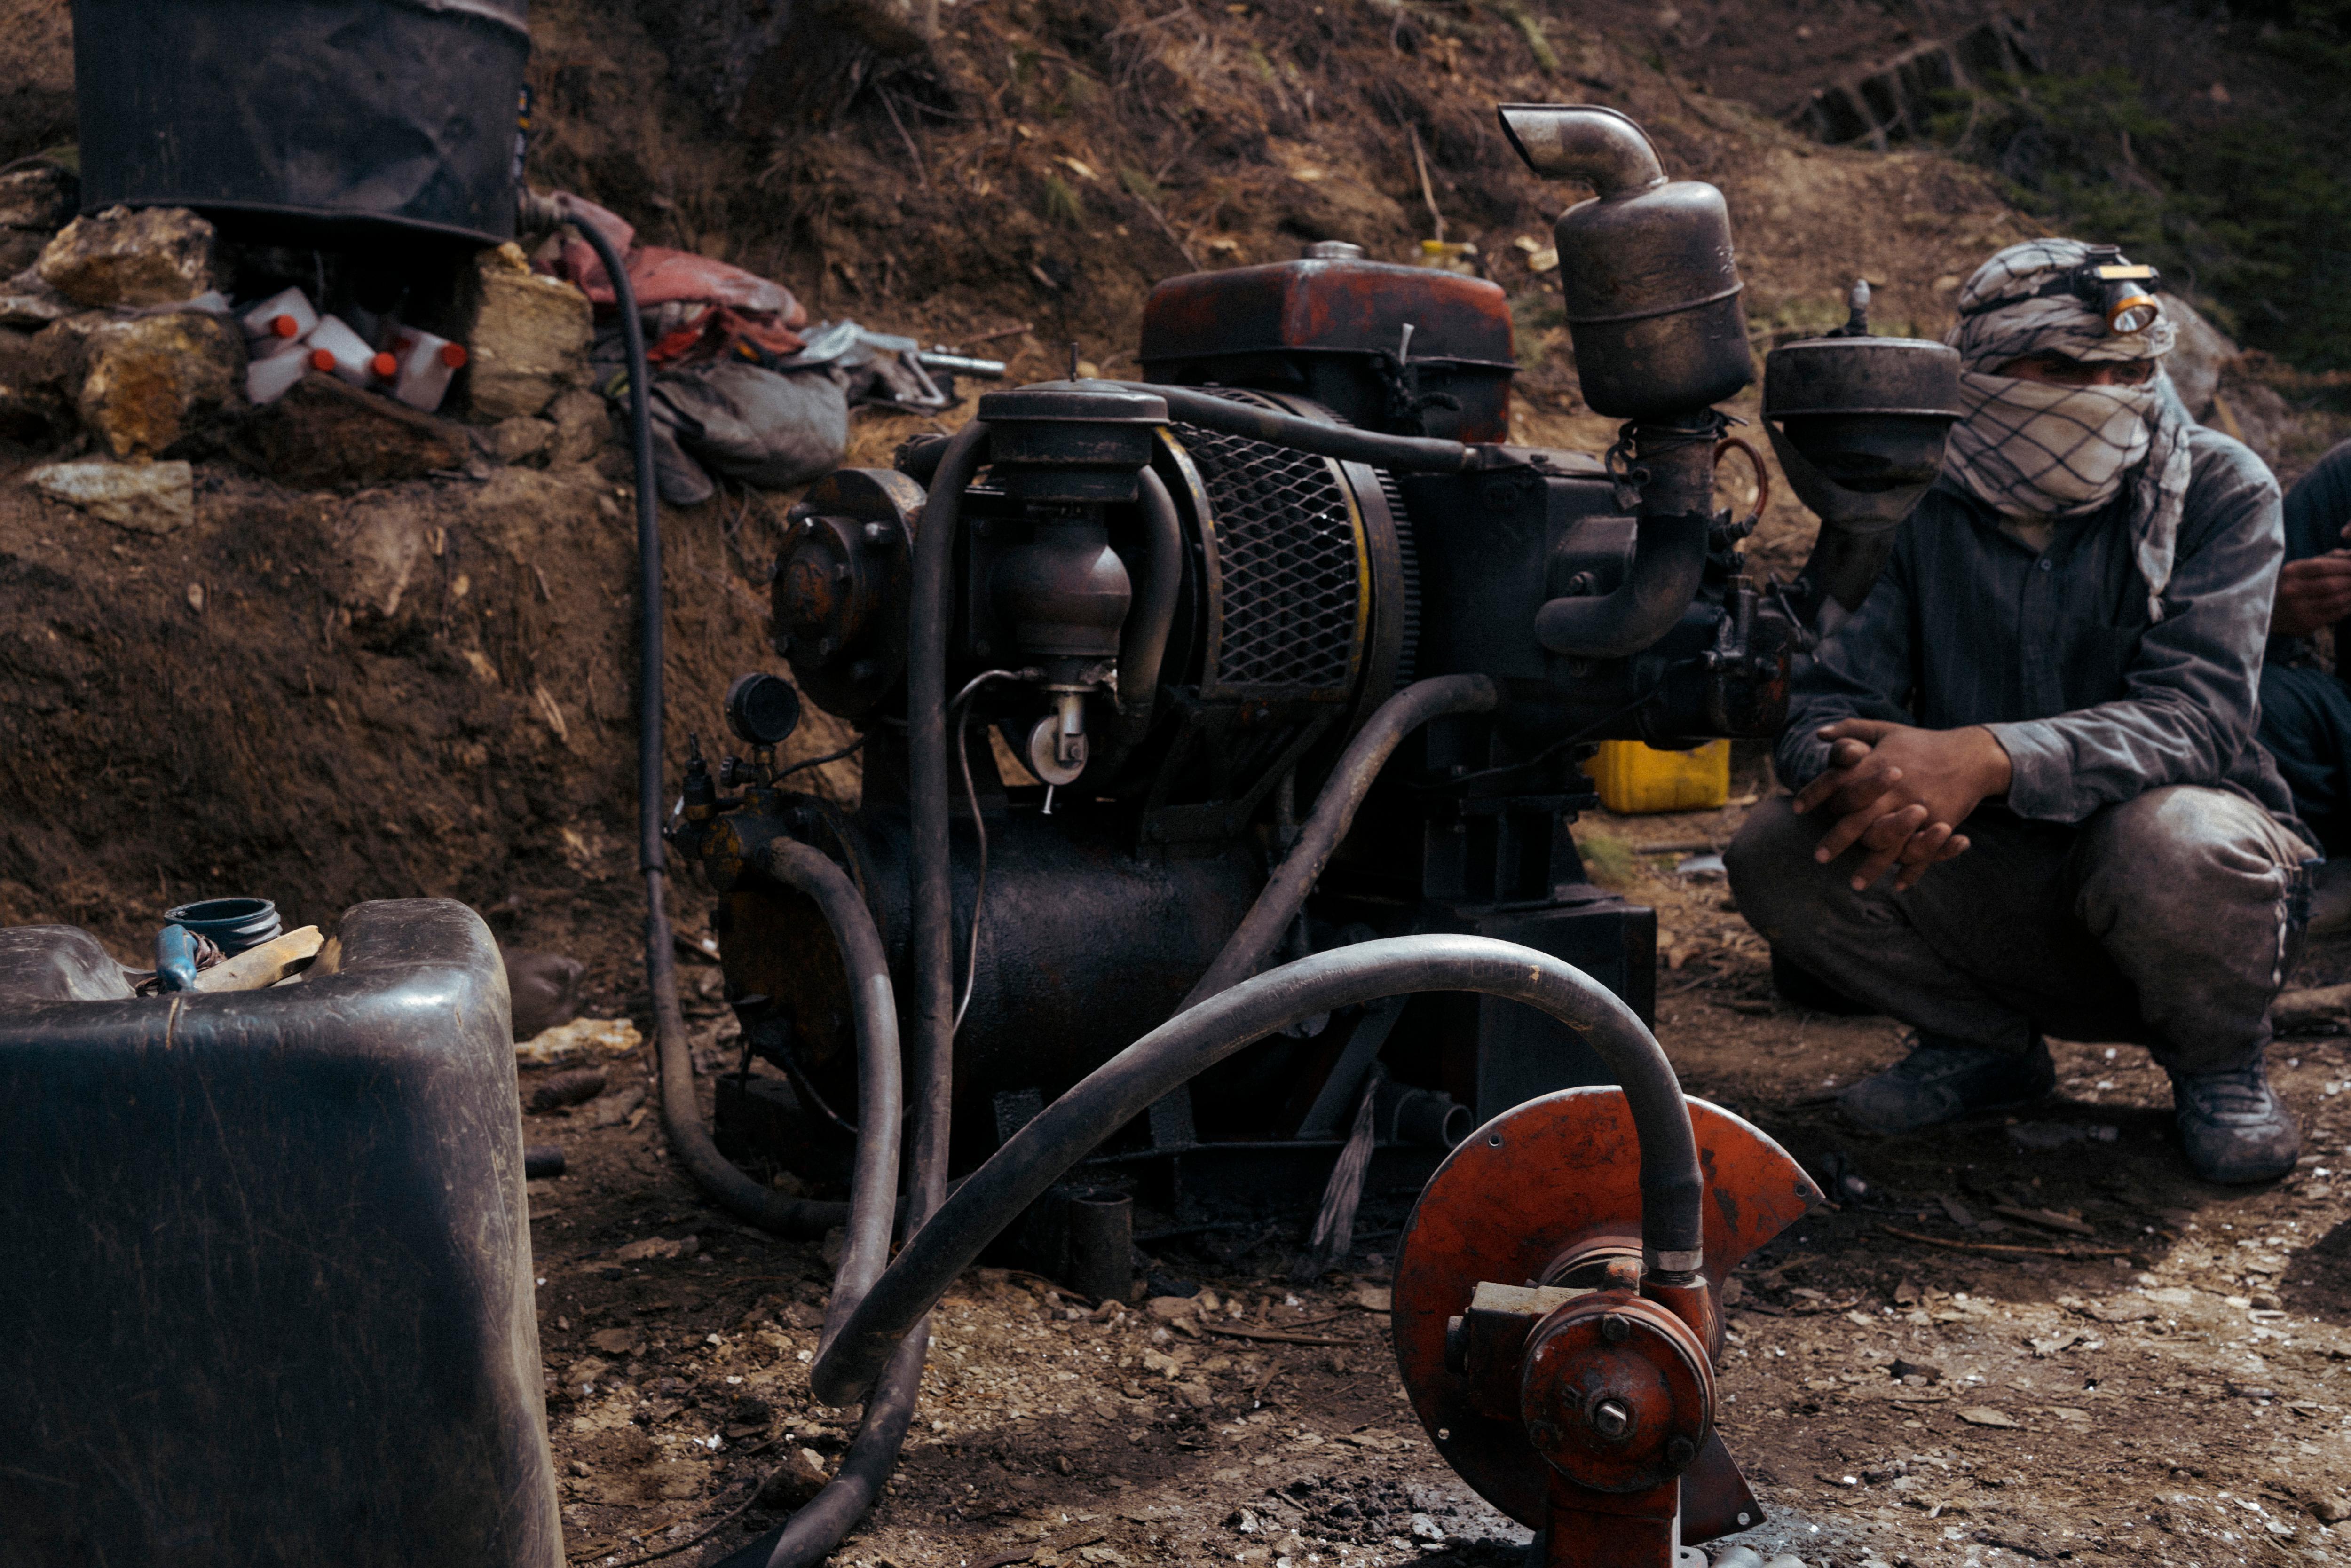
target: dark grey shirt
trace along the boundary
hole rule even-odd
[[[2100,808],[2168,784],[2228,787],[2293,823],[2291,799],[2267,755],[2255,742],[2258,679],[2283,546],[2279,488],[2265,465],[2237,441],[2199,427],[2190,432],[2191,478],[2161,621],[2151,623],[2127,527],[2127,496],[2094,516],[2062,521],[2043,555],[2000,529],[1997,514],[1945,479],[1902,526],[1888,568],[1862,606],[1799,668],[1776,760],[1782,779],[1799,788],[1824,768],[1828,746],[1814,737],[1816,727],[1844,717],[1879,718],[1938,729],[1985,725],[2012,759],[2008,808],[2023,818],[2077,823]]]

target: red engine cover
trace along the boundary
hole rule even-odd
[[[1509,440],[1509,382],[1515,370],[1511,319],[1504,290],[1489,281],[1436,269],[1349,258],[1314,258],[1182,276],[1159,282],[1145,303],[1140,354],[1147,379],[1179,384],[1222,383],[1299,393],[1332,408],[1351,422],[1372,429],[1395,429],[1382,356],[1397,351],[1407,325],[1420,393],[1444,393],[1459,402],[1458,411],[1433,406],[1423,410],[1424,433],[1464,441],[1501,443]]]

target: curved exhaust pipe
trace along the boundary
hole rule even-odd
[[[1656,146],[1635,120],[1613,109],[1584,105],[1506,104],[1497,108],[1500,122],[1515,151],[1534,172],[1548,178],[1576,178],[1591,183],[1604,199],[1661,186],[1667,181]]]

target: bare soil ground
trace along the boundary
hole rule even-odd
[[[1881,284],[1880,325],[1938,332],[1961,273],[2029,226],[1979,174],[1932,153],[1822,151],[1776,123],[1799,89],[1969,21],[1981,6],[1774,4],[1144,5],[1133,0],[967,0],[934,64],[781,48],[725,113],[668,82],[641,8],[609,0],[534,6],[541,126],[533,179],[611,204],[659,242],[719,254],[793,284],[817,310],[948,342],[990,338],[1023,380],[1058,371],[1070,340],[1110,374],[1131,371],[1135,317],[1151,281],[1187,267],[1279,259],[1323,236],[1403,256],[1442,218],[1511,296],[1521,330],[1521,440],[1599,448],[1614,432],[1581,407],[1553,281],[1525,261],[1568,199],[1519,169],[1490,126],[1496,100],[1574,99],[1625,107],[1656,134],[1670,171],[1719,181],[1730,199],[1759,343],[1829,326],[1855,272]],[[2188,1178],[2168,1141],[2165,1083],[2133,1048],[2061,1046],[2062,1097],[2048,1110],[1883,1143],[1842,1129],[1829,1097],[1900,1050],[1893,1025],[1792,1010],[1771,996],[1761,944],[1710,883],[1634,852],[1625,888],[1662,911],[1661,1035],[1692,1089],[1754,1118],[1818,1171],[1835,1155],[1867,1187],[1808,1220],[1745,1270],[1725,1380],[1730,1440],[1776,1518],[1759,1541],[1834,1563],[2002,1563],[2069,1558],[2215,1566],[2346,1559],[2351,1239],[2335,1169],[2351,1157],[2344,1040],[2286,1041],[2280,1081],[2312,1133],[2304,1169],[2269,1188],[2226,1192]],[[46,454],[0,450],[0,921],[71,920],[135,954],[167,904],[203,893],[272,892],[303,920],[370,898],[441,892],[475,903],[507,937],[589,958],[593,1011],[643,1010],[630,842],[632,589],[622,472],[515,470],[373,497],[298,496],[207,462],[193,528],[165,539],[127,535],[29,496],[15,478]],[[1374,1294],[1389,1262],[1374,1230],[1339,1276],[1290,1290],[1286,1237],[1151,1244],[1162,1284],[1205,1285],[1217,1304],[1190,1329],[1138,1309],[1098,1317],[1018,1276],[976,1273],[947,1301],[905,1470],[840,1559],[862,1568],[1174,1562],[1504,1563],[1523,1534],[1463,1494],[1400,1402]],[[532,1191],[550,1416],[575,1560],[613,1563],[689,1539],[803,1450],[834,1464],[854,1417],[808,1403],[804,1368],[830,1270],[820,1248],[751,1234],[704,1207],[626,1091],[597,1111],[526,1119],[528,1141],[565,1143],[572,1173]],[[768,664],[758,580],[789,496],[736,496],[668,517],[673,768],[734,673]],[[0,153],[32,152],[71,131],[64,0],[0,0],[20,68],[0,92]],[[1728,837],[1738,811],[1583,825],[1629,844]],[[1811,531],[1781,486],[1755,550],[1784,572]],[[758,1505],[676,1561],[712,1561],[779,1513]],[[877,463],[918,421],[862,422],[852,459]],[[695,1008],[709,1071],[731,1027],[706,985]],[[2304,970],[2343,979],[2351,953],[2325,950]]]
[[[2203,1565],[2344,1561],[2351,1507],[2351,1209],[2335,1173],[2351,1161],[2351,1051],[2340,1037],[2282,1041],[2273,1065],[2310,1140],[2303,1168],[2267,1188],[2217,1189],[2188,1175],[2170,1139],[2168,1083],[2137,1048],[2059,1043],[2060,1092],[2046,1107],[1888,1141],[1853,1133],[1835,1117],[1834,1092],[1900,1054],[1894,1024],[1796,1010],[1773,998],[1761,947],[1715,880],[1675,872],[1687,851],[1645,856],[1638,846],[1728,838],[1739,809],[1585,824],[1633,849],[1627,892],[1661,910],[1660,1034],[1690,1091],[1756,1120],[1840,1195],[1740,1270],[1724,1372],[1727,1436],[1773,1518],[1751,1542],[1821,1563],[1994,1564],[2057,1560]],[[899,1568],[1153,1562],[1513,1564],[1526,1534],[1466,1492],[1420,1432],[1397,1386],[1381,1310],[1394,1233],[1375,1230],[1311,1291],[1285,1282],[1294,1235],[1251,1233],[1223,1250],[1177,1240],[1149,1244],[1155,1289],[1206,1287],[1186,1320],[1063,1297],[1032,1276],[976,1270],[946,1301],[904,1469],[840,1561]],[[707,1211],[664,1158],[650,1119],[595,1130],[586,1109],[528,1121],[527,1139],[569,1145],[573,1173],[532,1191],[550,1416],[576,1561],[615,1563],[689,1539],[746,1501],[758,1480],[804,1449],[832,1464],[855,1419],[809,1402],[804,1376],[831,1273],[819,1247],[760,1236]],[[781,1513],[756,1504],[681,1560],[713,1562]],[[694,1007],[713,1068],[732,1029],[709,991]],[[2351,948],[2335,945],[2305,958],[2305,977],[2341,971]]]

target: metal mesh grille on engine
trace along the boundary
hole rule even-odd
[[[1356,519],[1331,462],[1316,455],[1188,425],[1178,425],[1176,433],[1196,465],[1212,507],[1221,582],[1222,630],[1207,684],[1210,688],[1270,687],[1338,695],[1352,687],[1363,640],[1361,545]]]

